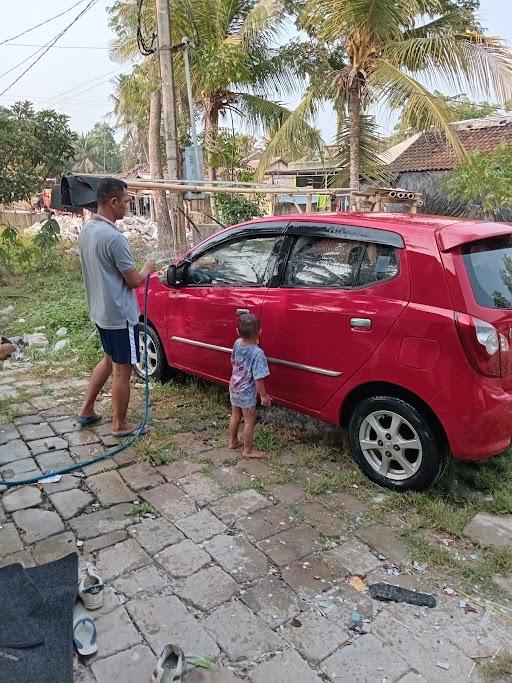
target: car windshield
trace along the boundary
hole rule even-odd
[[[464,248],[463,257],[476,301],[479,305],[488,308],[512,309],[512,236],[492,238],[473,243]]]

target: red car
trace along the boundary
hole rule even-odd
[[[226,385],[231,374],[230,353],[235,340],[236,314],[248,309],[262,320],[262,345],[270,364],[269,392],[275,402],[348,429],[354,460],[373,481],[393,489],[427,489],[441,476],[451,454],[458,459],[485,459],[509,447],[512,435],[512,365],[509,346],[512,339],[512,225],[416,215],[370,214],[321,214],[266,218],[227,228],[196,246],[161,278],[152,277],[148,303],[149,337],[149,373],[161,379],[170,366]],[[142,309],[143,292],[138,292]]]

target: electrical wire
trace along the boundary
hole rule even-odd
[[[49,102],[54,100],[59,99],[63,96],[68,94],[76,90],[79,90],[88,85],[100,79],[104,79],[121,70],[122,69],[117,69],[105,73],[97,77],[93,78],[88,81],[82,82],[80,84],[69,89],[61,92],[56,95],[52,96],[43,101]]]
[[[80,0],[63,11],[26,30],[10,38],[5,39],[0,41],[0,45],[10,42],[52,21],[66,14],[72,10],[79,5],[84,3],[87,0]]]
[[[137,39],[137,45],[140,53],[144,56],[149,56],[156,52],[155,45],[157,34],[153,31],[151,35],[151,45],[146,44],[144,36],[144,30],[147,34],[147,26],[145,25],[142,10],[143,4],[143,0],[137,0],[137,31],[136,35]]]
[[[97,46],[75,45],[70,45],[60,46],[56,45],[54,49],[72,49],[95,50],[100,50],[104,51],[109,50],[109,46]],[[22,47],[43,48],[47,45],[30,44],[22,43],[7,43],[5,44],[0,44],[6,47]]]

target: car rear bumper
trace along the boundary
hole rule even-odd
[[[430,405],[445,429],[453,456],[458,459],[483,459],[491,457],[508,448],[512,439],[512,393],[503,390],[500,380],[482,377],[469,368],[459,375],[430,401]]]

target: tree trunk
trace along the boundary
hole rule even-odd
[[[153,178],[163,178],[160,138],[161,130],[161,94],[159,90],[151,92],[150,101],[150,111],[148,135],[149,163],[150,176]],[[158,227],[158,248],[161,250],[169,250],[173,242],[172,228],[166,196],[166,191],[152,191],[155,210],[155,216]]]
[[[348,119],[350,135],[350,187],[354,190],[359,190],[360,164],[360,153],[361,113],[360,86],[356,78],[349,87],[348,98]]]
[[[205,117],[205,132],[204,136],[206,152],[206,162],[207,177],[209,181],[217,181],[217,170],[214,164],[214,156],[217,145],[219,124],[219,111],[216,103],[210,98],[207,103]],[[215,195],[211,195],[209,200],[210,206],[210,212],[214,217],[216,214],[216,210]]]

